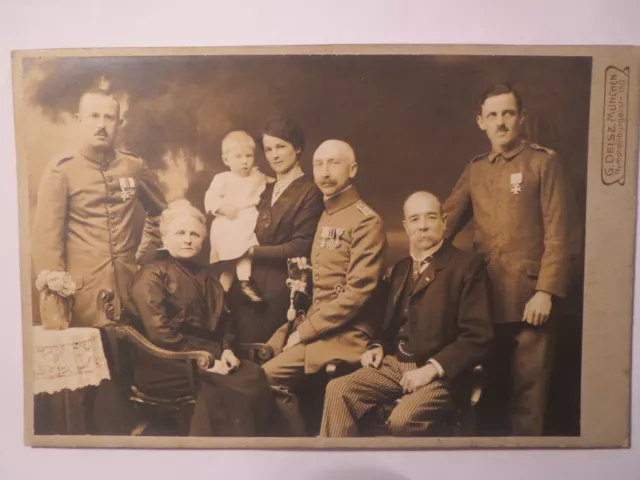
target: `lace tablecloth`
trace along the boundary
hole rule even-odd
[[[33,329],[34,363],[34,393],[55,393],[65,389],[74,390],[89,386],[97,386],[102,380],[110,379],[108,367],[103,348],[99,330],[94,328],[70,328],[63,330],[46,330],[36,325]]]

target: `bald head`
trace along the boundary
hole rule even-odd
[[[353,148],[347,143],[341,140],[330,139],[324,142],[317,148],[313,156],[313,162],[314,178],[318,187],[326,197],[339,193],[350,185],[357,172],[357,165]]]
[[[313,157],[314,159],[319,158],[342,158],[351,163],[355,162],[355,153],[352,147],[345,141],[335,139],[331,139],[323,142],[316,150]]]
[[[418,191],[410,195],[405,201],[403,207],[403,211],[406,220],[408,211],[413,211],[417,208],[425,206],[430,209],[436,209],[441,216],[443,214],[441,200],[435,195],[426,191]]]
[[[441,203],[437,196],[429,192],[423,191],[419,191],[414,193],[407,198],[404,204],[404,218],[403,223],[406,232],[409,238],[411,252],[416,255],[438,244],[443,238],[444,232],[446,225],[446,216],[443,215]]]

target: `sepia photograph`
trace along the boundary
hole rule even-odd
[[[20,203],[26,437],[31,445],[228,448],[415,448],[628,446],[638,120],[638,51],[617,48],[381,47],[322,47],[41,51],[14,51],[13,64]],[[613,408],[617,420],[604,418]]]

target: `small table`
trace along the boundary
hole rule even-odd
[[[54,419],[56,433],[75,434],[85,433],[84,388],[97,386],[104,380],[110,380],[110,375],[99,330],[94,328],[71,328],[63,330],[46,330],[41,326],[34,326],[33,331],[33,347],[34,395],[51,395],[53,409],[63,413],[54,416],[63,418]]]

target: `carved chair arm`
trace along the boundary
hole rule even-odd
[[[207,369],[212,367],[215,361],[214,355],[204,350],[180,351],[173,351],[158,347],[131,326],[121,324],[116,326],[116,333],[118,338],[127,340],[134,344],[147,353],[155,357],[172,360],[195,360],[199,368],[203,369]]]
[[[248,354],[249,358],[260,365],[265,363],[274,357],[274,350],[270,345],[262,343],[238,343],[237,348],[238,352]]]

